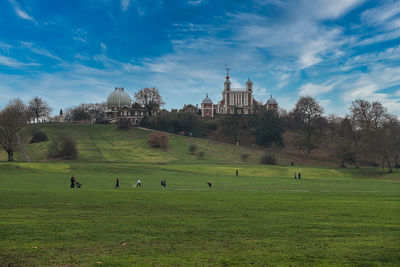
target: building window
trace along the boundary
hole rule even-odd
[[[242,105],[242,101],[241,100],[242,94],[238,94],[237,97],[237,102],[240,107]]]
[[[230,110],[230,114],[234,114],[234,109],[232,107]]]
[[[230,104],[230,106],[234,106],[234,94],[229,94]]]
[[[244,94],[244,106],[248,106],[248,94]]]
[[[248,110],[246,108],[244,111],[244,114],[248,114]]]

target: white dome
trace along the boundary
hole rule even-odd
[[[213,103],[211,99],[211,98],[208,97],[208,93],[204,99],[203,98],[202,104],[212,104]]]
[[[128,93],[124,91],[124,88],[118,88],[116,87],[114,91],[111,93],[110,94],[107,99],[107,106],[114,107],[119,107],[126,106],[130,107],[131,105],[131,99]]]
[[[277,101],[272,97],[272,94],[270,98],[270,99],[267,100],[267,105],[277,105]]]

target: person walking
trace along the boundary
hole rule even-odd
[[[73,175],[71,178],[71,188],[74,188],[75,186],[75,178]]]
[[[238,176],[238,172],[239,173],[237,169],[236,171],[236,176]]]
[[[119,179],[117,176],[116,181],[115,189],[119,189]]]
[[[136,187],[141,187],[141,180],[142,179],[138,178],[136,183]]]
[[[301,173],[298,173],[298,179],[301,179]]]
[[[297,175],[298,174],[294,173],[294,179],[297,179]]]
[[[210,189],[212,187],[212,183],[211,182],[207,182],[207,183]]]

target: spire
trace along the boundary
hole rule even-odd
[[[227,64],[225,64],[225,68],[227,73],[226,78],[228,81],[229,77],[229,72],[230,68],[227,67]]]

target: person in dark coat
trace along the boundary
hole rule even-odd
[[[75,186],[75,178],[73,175],[71,178],[71,188],[74,188]]]
[[[236,176],[238,176],[238,170],[236,170]]]
[[[298,174],[294,173],[294,179],[297,179],[297,175]]]
[[[119,179],[117,176],[116,181],[115,189],[119,189]]]
[[[211,188],[212,187],[212,183],[211,182],[207,182],[208,186]]]
[[[301,179],[301,173],[298,173],[298,179]]]

